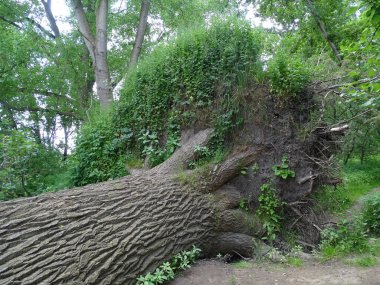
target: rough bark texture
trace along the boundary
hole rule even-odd
[[[137,277],[154,269],[161,263],[177,253],[194,245],[201,246],[205,253],[229,252],[244,255],[250,255],[252,250],[252,235],[258,231],[255,227],[244,226],[244,213],[236,209],[236,190],[230,198],[226,188],[216,192],[215,199],[219,200],[217,194],[225,200],[235,201],[216,204],[210,194],[204,194],[181,182],[168,170],[171,165],[174,174],[189,156],[194,143],[204,144],[210,139],[211,130],[206,130],[201,132],[164,164],[141,175],[129,176],[121,179],[26,199],[0,203],[0,284],[135,284]],[[235,154],[216,169],[222,169],[228,173],[236,173],[236,166],[252,162],[252,150],[243,154],[239,153]],[[203,177],[202,185],[209,185],[211,190],[216,185],[224,184],[226,178],[217,179],[212,175]]]

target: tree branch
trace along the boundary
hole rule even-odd
[[[45,96],[54,97],[58,98],[59,99],[63,99],[74,102],[76,100],[68,96],[60,94],[60,93],[53,92],[45,90],[35,89],[30,89],[21,87],[16,89],[19,90],[17,91],[28,93],[32,93]]]
[[[319,91],[320,92],[326,91],[329,90],[336,89],[342,87],[346,87],[355,86],[359,85],[363,83],[375,82],[379,80],[380,80],[380,75],[370,78],[367,78],[361,79],[355,82],[351,83],[346,83],[334,85],[327,87]]]
[[[56,20],[51,10],[51,0],[41,0],[42,3],[44,7],[46,15],[50,24],[50,26],[56,38],[60,37],[60,31],[56,23]]]
[[[135,40],[128,67],[128,70],[130,70],[137,64],[140,53],[144,39],[145,34],[147,25],[147,20],[148,18],[150,1],[148,0],[143,0],[141,4],[141,8],[140,12],[139,23],[137,31],[135,36]]]
[[[11,21],[7,19],[3,16],[0,16],[0,20],[4,20],[3,21],[8,23],[9,24],[15,27],[20,30],[23,28],[17,24],[16,23]]]
[[[312,0],[307,0],[307,4],[309,8],[311,13],[316,21],[321,33],[323,37],[328,43],[334,54],[339,63],[340,64],[342,60],[338,50],[334,42],[330,39],[325,27],[325,25],[321,18],[319,16],[315,8],[314,4]]]
[[[33,19],[28,17],[25,17],[25,21],[26,20],[30,23],[35,26],[42,32],[49,37],[53,39],[57,38],[56,37],[55,35],[51,33],[43,27]]]
[[[92,59],[95,64],[95,40],[94,36],[91,31],[89,24],[85,15],[85,14],[81,0],[72,0],[72,4],[74,8],[74,12],[76,19],[77,17],[79,31],[82,35],[87,48]]]
[[[57,114],[61,116],[74,118],[78,120],[83,120],[83,118],[77,114],[73,112],[60,111],[55,109],[44,108],[40,107],[22,106],[13,106],[6,102],[1,100],[0,103],[1,104],[7,108],[11,110],[22,112],[27,112],[25,111],[32,112],[42,112],[53,113]]]

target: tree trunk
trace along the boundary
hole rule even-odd
[[[110,77],[108,68],[107,55],[107,26],[108,4],[108,0],[101,0],[99,2],[96,14],[96,30],[95,53],[95,75],[97,87],[97,94],[100,101],[100,105],[104,108],[108,108],[113,100],[112,90],[110,82]]]
[[[80,0],[72,0],[76,18],[77,18],[79,30],[82,35],[89,53],[92,58],[98,97],[102,108],[108,108],[112,102],[113,98],[107,59],[107,26],[108,4],[108,0],[100,0],[96,12],[96,35],[94,36],[91,30],[84,11],[82,1]]]
[[[41,0],[42,3],[44,7],[45,13],[47,17],[51,28],[55,37],[56,38],[60,37],[60,31],[56,23],[56,21],[51,10],[51,0]]]
[[[144,0],[141,4],[141,8],[140,12],[139,23],[135,38],[135,40],[128,67],[128,71],[132,68],[137,64],[140,53],[144,39],[145,34],[147,25],[147,20],[148,18],[150,1],[148,0]]]
[[[232,187],[223,184],[238,174],[241,167],[253,161],[255,153],[252,149],[236,153],[220,165],[209,167],[202,173],[188,173],[188,179],[199,182],[189,184],[181,180],[178,173],[185,162],[191,159],[196,145],[205,145],[211,136],[211,130],[206,130],[199,133],[186,145],[179,150],[167,161],[141,175],[128,176],[121,179],[31,198],[1,203],[0,212],[0,284],[135,284],[138,276],[153,270],[160,264],[182,250],[187,249],[194,245],[200,246],[205,253],[230,252],[246,256],[251,254],[252,236],[260,232],[260,224],[252,225],[252,216],[238,209],[240,197],[238,192]]]
[[[314,18],[317,23],[319,29],[321,33],[323,38],[327,41],[337,60],[340,65],[341,63],[342,60],[340,55],[338,49],[335,44],[330,38],[326,30],[325,25],[321,18],[319,16],[315,8],[314,4],[312,0],[307,0],[307,4],[309,7],[310,11]]]

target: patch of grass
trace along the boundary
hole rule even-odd
[[[303,264],[304,263],[302,259],[298,257],[289,257],[287,261],[289,265],[297,267],[301,267]]]
[[[250,262],[243,260],[239,260],[241,261],[235,262],[231,264],[233,268],[237,269],[241,269],[252,268],[253,266],[254,265]]]
[[[373,266],[377,264],[377,258],[376,258],[372,256],[363,256],[365,257],[361,257],[355,258],[352,262],[352,264],[363,267],[369,267]]]
[[[131,154],[127,156],[126,163],[128,167],[129,168],[138,169],[143,168],[143,164],[144,164],[143,160],[137,155],[135,154]]]
[[[343,179],[343,185],[338,186],[336,189],[333,187],[327,186],[315,193],[314,198],[322,209],[336,214],[342,214],[348,209],[357,201],[375,187],[380,186],[380,155],[370,157],[364,164],[361,164],[359,159],[353,159],[346,165],[342,166],[342,170],[341,175]]]

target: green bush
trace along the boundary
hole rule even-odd
[[[336,228],[328,228],[322,231],[321,235],[322,241],[320,247],[322,254],[324,258],[328,259],[343,255],[354,252],[359,253],[365,252],[369,247],[365,230],[363,226],[363,221],[360,219],[358,219],[354,222],[342,221],[338,224]]]
[[[311,77],[311,72],[306,63],[296,56],[280,50],[268,63],[268,75],[272,92],[276,93],[276,95],[286,98],[295,97],[304,89],[306,85],[309,81]]]
[[[76,150],[75,157],[77,161],[77,165],[74,171],[74,185],[79,186],[104,181],[113,178],[122,176],[127,174],[126,161],[126,155],[124,151],[132,136],[131,131],[126,128],[115,131],[111,126],[111,118],[107,114],[103,115],[98,114],[93,121],[83,126],[76,143]]]
[[[280,231],[280,227],[282,219],[282,216],[280,212],[283,204],[280,199],[278,195],[277,191],[272,184],[264,183],[260,188],[260,193],[258,198],[259,206],[256,213],[262,222],[263,226],[266,231],[266,236],[262,239],[265,239],[271,242],[275,240],[276,234]]]
[[[77,144],[77,157],[79,165],[75,174],[76,186],[105,180],[125,174],[124,161],[127,154],[132,153],[143,158],[148,158],[152,166],[156,165],[168,158],[179,145],[181,128],[185,128],[196,121],[208,126],[213,126],[215,130],[211,145],[211,150],[213,155],[223,142],[225,135],[241,122],[238,113],[240,105],[237,91],[262,70],[259,62],[262,35],[260,31],[253,30],[247,22],[233,18],[225,20],[216,20],[208,27],[192,29],[180,35],[174,41],[160,45],[148,56],[140,62],[136,69],[131,72],[121,92],[120,102],[116,104],[114,112],[104,119],[104,122],[93,122],[84,126]]]
[[[380,193],[378,192],[366,199],[364,203],[363,208],[362,214],[365,227],[368,231],[370,233],[372,233],[378,235],[380,234]]]
[[[198,258],[200,254],[201,250],[197,247],[193,246],[191,250],[187,251],[182,251],[174,256],[170,262],[165,262],[160,266],[153,272],[137,278],[137,285],[155,285],[162,284],[166,282],[174,279],[177,272],[191,267],[191,266]]]
[[[0,200],[5,200],[23,197],[33,196],[41,193],[61,189],[70,186],[70,180],[68,174],[69,162],[62,161],[62,157],[58,150],[44,146],[35,142],[33,136],[29,133],[25,131],[14,131],[8,135],[0,135]],[[54,178],[60,178],[57,180]]]

